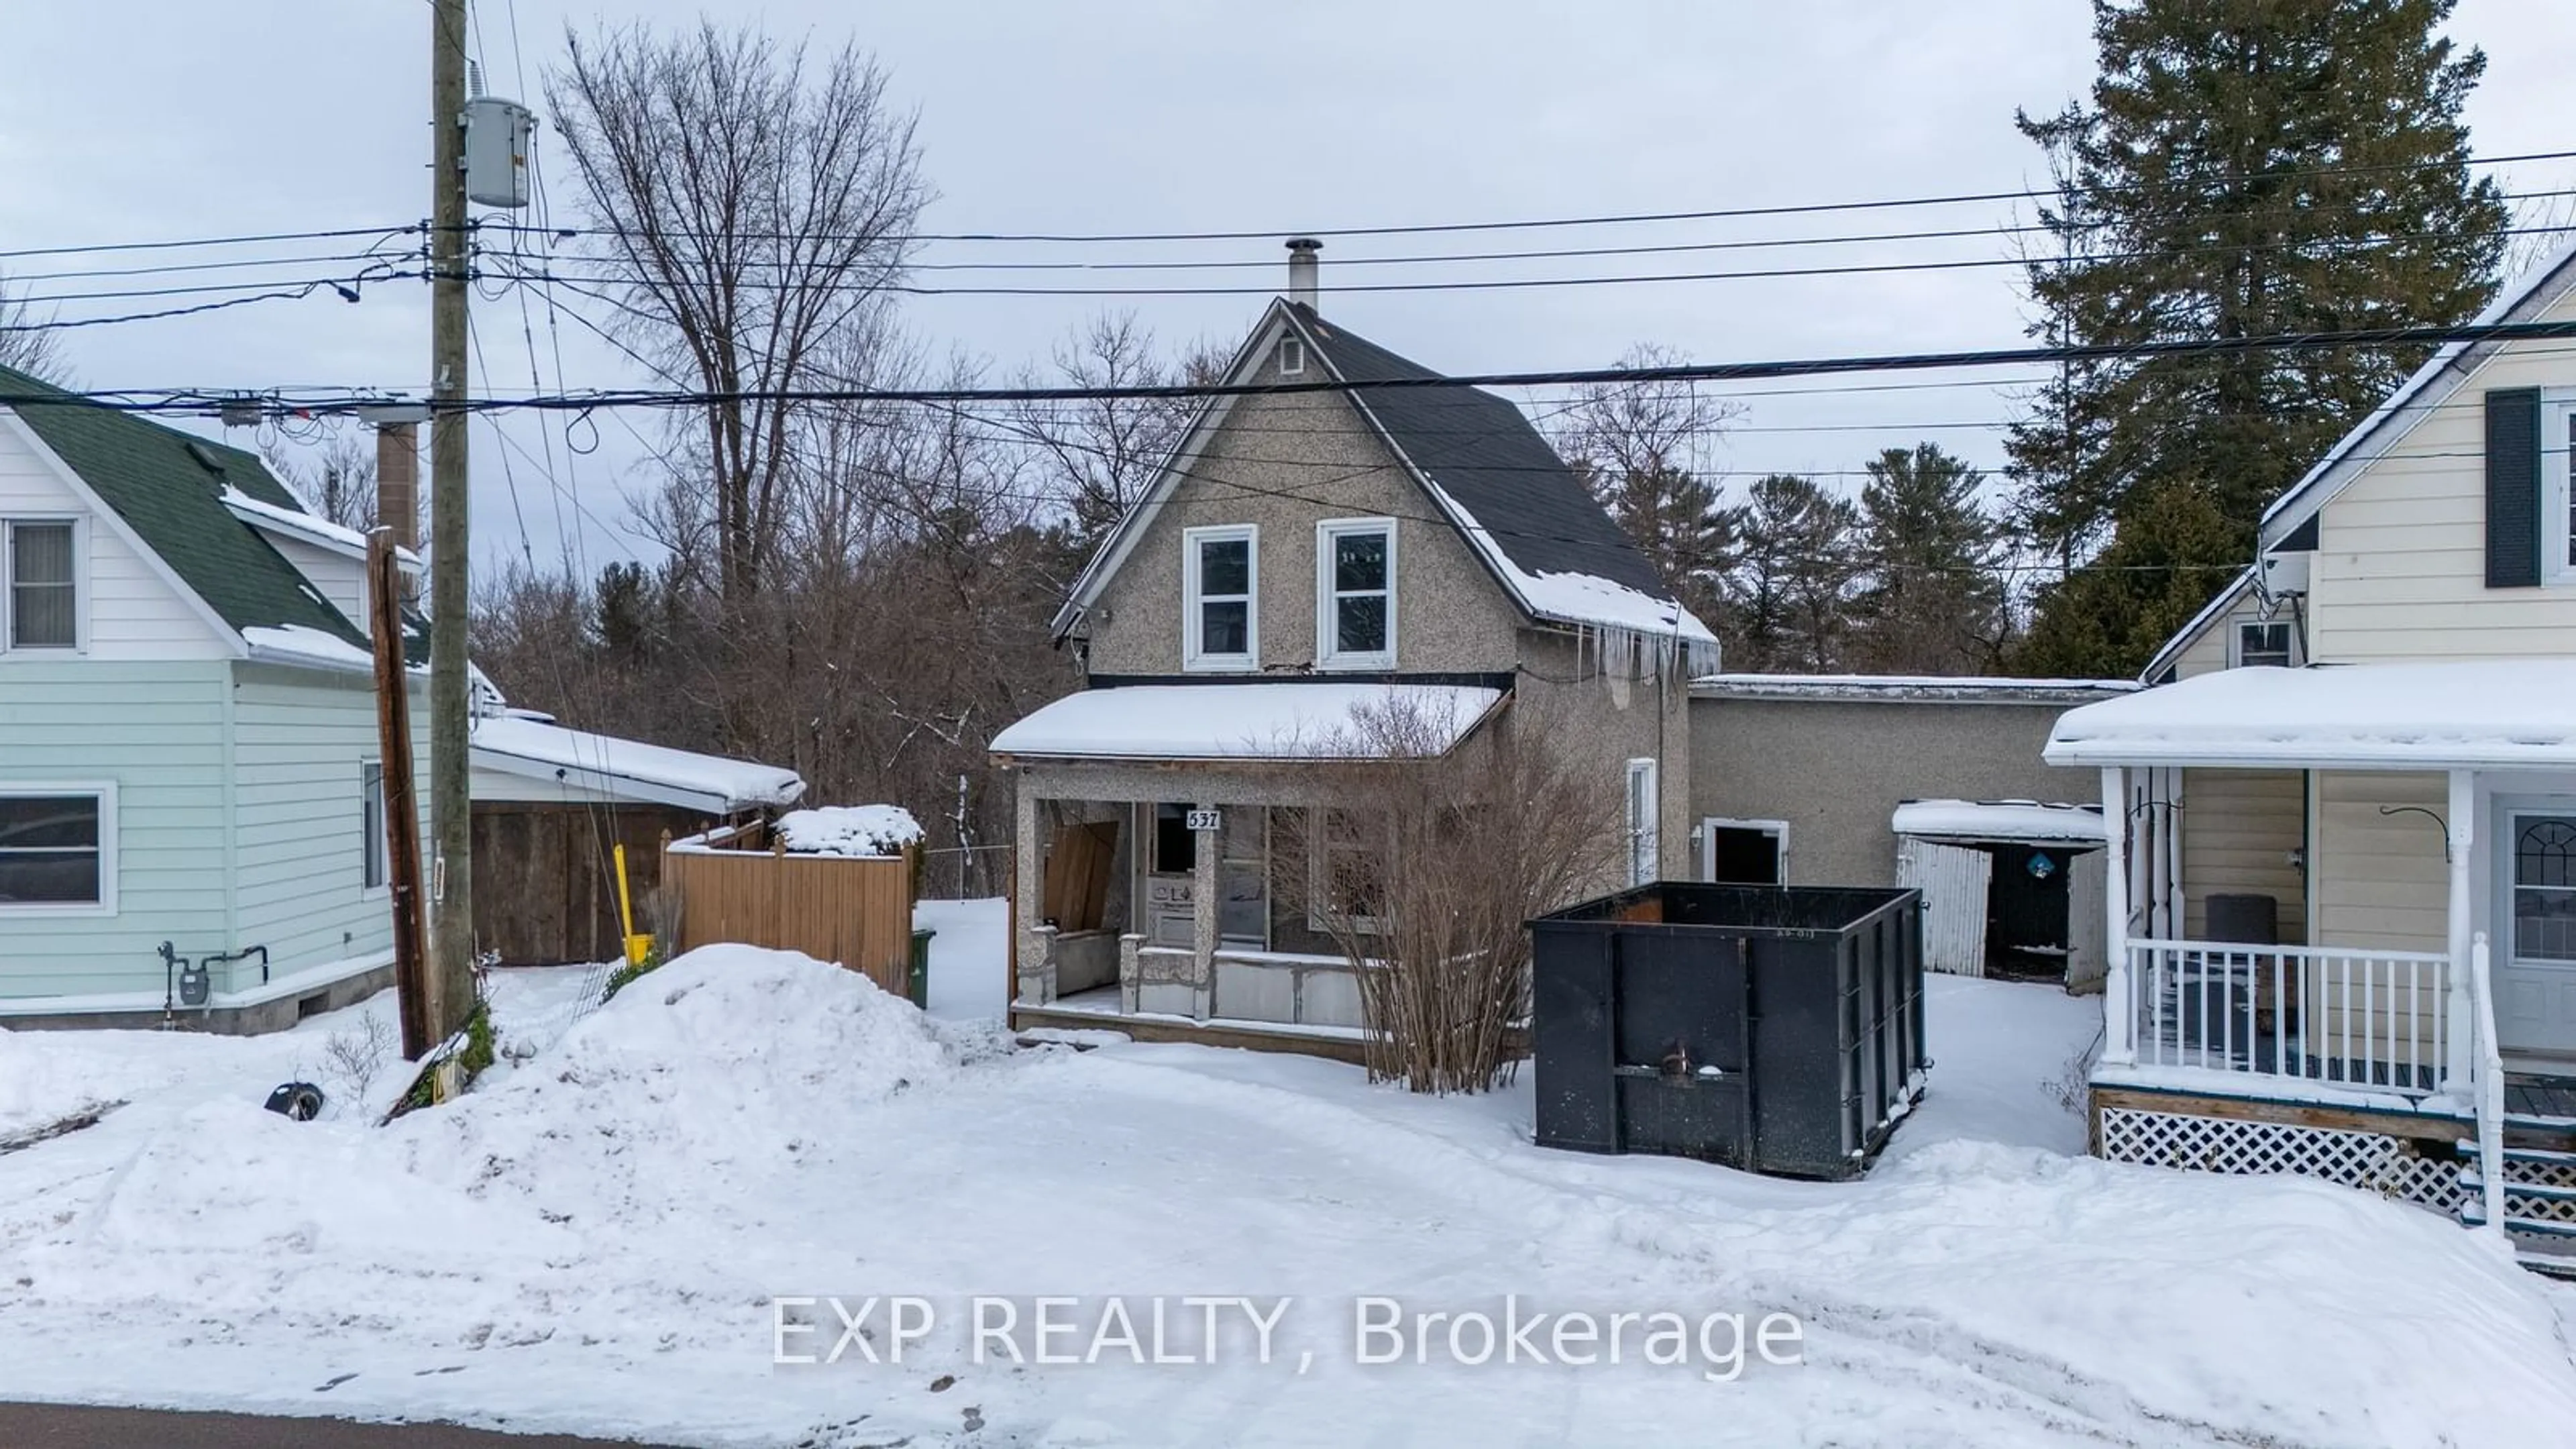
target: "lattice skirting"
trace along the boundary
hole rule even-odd
[[[2244,1174],[2292,1173],[2324,1179],[2451,1214],[2458,1204],[2460,1168],[2456,1159],[2421,1156],[2408,1141],[2379,1133],[2159,1112],[2108,1104],[2099,1110],[2100,1155],[2109,1160],[2174,1168]]]

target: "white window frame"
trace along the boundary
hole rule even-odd
[[[389,890],[391,866],[389,832],[389,811],[383,766],[379,759],[367,758],[360,761],[361,871],[360,883],[363,897],[373,898],[385,895]],[[368,830],[371,815],[375,829]]]
[[[1306,369],[1306,346],[1302,339],[1293,335],[1282,336],[1278,356],[1279,360],[1278,369],[1281,376],[1302,376]]]
[[[1397,657],[1398,521],[1390,517],[1328,519],[1318,522],[1316,530],[1316,660],[1318,668],[1336,670],[1394,670]],[[1374,651],[1339,651],[1338,600],[1344,595],[1334,587],[1334,549],[1340,537],[1383,533],[1386,548],[1385,629],[1384,648]],[[1369,591],[1356,591],[1352,596],[1365,597]]]
[[[31,657],[59,657],[87,652],[89,644],[89,602],[91,594],[87,518],[76,514],[15,515],[0,519],[0,655],[14,654]],[[14,545],[9,535],[19,526],[70,526],[73,567],[74,642],[68,646],[21,646],[14,644]]]
[[[93,902],[0,902],[0,918],[37,917],[114,917],[118,912],[118,787],[114,781],[0,780],[0,798],[95,796],[99,807],[99,876],[98,899]]]
[[[2246,668],[2243,631],[2249,627],[2280,628],[2285,632],[2288,642],[2285,667],[2298,668],[2303,662],[2302,641],[2294,620],[2287,618],[2240,617],[2231,620],[2227,637],[2228,668]]]
[[[1183,530],[1184,619],[1183,666],[1186,671],[1249,671],[1257,669],[1260,656],[1260,550],[1257,524],[1196,526]],[[1247,558],[1245,650],[1240,653],[1212,654],[1202,648],[1201,552],[1203,543],[1245,541]],[[1219,602],[1233,597],[1219,595]]]
[[[2553,391],[2545,395],[2542,412],[2541,487],[2542,528],[2541,535],[2541,582],[2548,587],[2576,587],[2576,560],[2571,560],[2572,534],[2576,534],[2576,521],[2571,521],[2571,506],[2576,506],[2576,479],[2571,479],[2571,454],[2576,452],[2576,392]]]
[[[1774,837],[1778,871],[1777,885],[1786,886],[1789,881],[1790,857],[1790,822],[1778,819],[1703,817],[1700,828],[1699,875],[1703,882],[1715,883],[1715,836],[1719,829],[1746,830]]]
[[[1634,758],[1626,761],[1624,775],[1623,813],[1626,823],[1628,885],[1633,887],[1648,884],[1660,875],[1660,773],[1658,761],[1652,758]],[[1644,780],[1643,800],[1644,808],[1641,816],[1639,781]]]

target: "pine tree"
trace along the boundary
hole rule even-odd
[[[1978,501],[1985,475],[1928,441],[1911,450],[1890,448],[1864,466],[1868,477],[1860,498],[1862,585],[1853,602],[1853,664],[1874,671],[1916,674],[1960,674],[1990,668],[2005,631],[2005,597],[1996,524]]]
[[[2041,215],[2059,245],[2035,250],[2026,269],[2041,338],[2087,344],[2217,341],[2273,334],[2466,321],[2493,295],[2507,215],[2496,183],[2471,177],[2462,106],[2486,62],[2439,34],[2455,0],[2094,0],[2100,72],[2087,103],[2046,118],[2018,117],[2022,133],[2049,151],[2062,196]],[[2078,566],[2101,538],[2176,520],[2175,488],[2198,500],[2191,516],[2231,531],[2242,563],[2261,510],[2422,360],[2423,348],[2345,347],[2312,350],[2191,353],[2073,368],[2045,388],[2010,442],[2019,524],[2031,542]],[[2130,597],[2122,588],[2061,587],[2048,594],[2033,631],[2055,658],[2073,658],[2073,640],[2126,638],[2123,620],[2066,618],[2065,610]],[[2135,643],[2087,657],[2087,673],[2126,670],[2140,662]],[[2176,552],[2183,541],[2136,540],[2131,556]],[[2207,593],[2223,582],[2223,569],[2184,590]]]
[[[1776,473],[1754,483],[1741,515],[1742,549],[1732,591],[1735,602],[1732,667],[1753,672],[1826,672],[1841,666],[1853,586],[1858,570],[1858,511],[1849,501],[1832,497],[1810,478]]]

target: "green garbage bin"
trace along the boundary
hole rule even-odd
[[[936,931],[926,928],[917,928],[912,932],[907,995],[913,1004],[926,1010],[928,992],[929,945]]]

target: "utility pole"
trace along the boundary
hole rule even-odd
[[[432,311],[431,470],[432,474],[431,671],[432,934],[427,1006],[441,1040],[461,1026],[472,1009],[473,919],[471,899],[467,622],[469,586],[468,417],[465,411],[468,310],[467,180],[465,166],[467,0],[433,0],[432,114],[434,135],[431,243]]]
[[[396,552],[402,529],[381,523],[369,536],[367,566],[368,615],[374,654],[379,741],[379,769],[386,872],[395,951],[395,970],[402,1051],[405,1060],[418,1061],[446,1037],[429,1009],[427,965],[423,948],[418,809],[401,614],[406,595]]]

